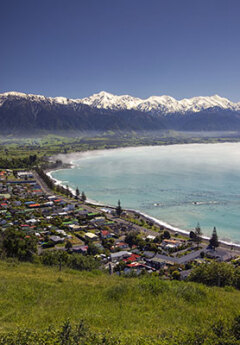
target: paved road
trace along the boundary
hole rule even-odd
[[[37,173],[37,172],[34,171],[32,172],[35,179],[40,186],[44,193],[48,196],[54,195],[54,191],[51,190]],[[78,201],[77,200],[68,198],[64,196],[61,196],[61,199],[65,201],[66,203],[70,203],[79,205],[83,206],[90,212],[95,212],[96,210],[96,209],[85,204],[81,203]]]

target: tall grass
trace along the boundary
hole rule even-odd
[[[228,322],[238,315],[240,308],[240,292],[234,289],[207,287],[199,284],[174,281],[162,281],[155,277],[133,278],[128,279],[116,276],[109,276],[98,271],[94,272],[80,272],[66,269],[59,273],[56,268],[51,268],[25,263],[11,263],[0,261],[0,332],[15,330],[18,327],[36,329],[46,328],[50,325],[56,326],[69,319],[73,322],[77,322],[82,319],[95,331],[106,331],[111,330],[111,334],[115,335],[122,334],[134,336],[158,336],[175,332],[186,332],[200,329],[207,332],[209,325],[220,319]]]

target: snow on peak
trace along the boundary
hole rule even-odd
[[[240,110],[240,103],[234,103],[225,98],[216,95],[203,97],[204,96],[195,97],[187,99],[177,100],[170,96],[165,95],[159,96],[152,96],[146,99],[142,99],[127,95],[122,95],[118,96],[104,91],[102,91],[93,95],[82,99],[69,99],[65,97],[56,97],[54,98],[17,92],[7,92],[0,95],[0,106],[9,97],[24,98],[33,101],[46,102],[52,104],[60,104],[64,105],[85,104],[91,107],[102,109],[117,111],[124,110],[136,110],[153,114],[162,114],[179,113],[184,114],[190,112],[198,112],[209,108],[218,107],[222,109],[236,110]]]
[[[42,95],[28,94],[19,92],[11,91],[10,92],[6,92],[2,94],[0,94],[0,98],[6,98],[11,97],[24,99],[28,99],[34,101],[43,101],[51,103],[53,103],[68,104],[69,100],[68,98],[64,97],[58,97],[52,98],[50,97],[46,97]]]
[[[180,112],[180,113],[193,112],[199,112],[199,111],[214,107],[218,107],[225,109],[240,110],[240,103],[234,103],[225,98],[223,98],[217,95],[211,96],[201,97],[203,96],[179,100],[179,101],[174,98],[170,96],[165,95],[159,96],[152,96],[146,99],[142,99],[133,97],[128,95],[117,96],[107,92],[101,91],[101,92],[93,95],[87,98],[82,99],[82,103],[86,104],[90,106],[102,109],[121,110],[131,109],[158,114],[162,113],[164,114]]]
[[[5,92],[3,95],[7,97],[8,96],[24,97],[28,96],[24,93],[12,91],[8,91],[10,92]]]

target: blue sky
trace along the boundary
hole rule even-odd
[[[195,96],[219,94],[235,101],[240,101],[240,0],[83,0],[9,0],[1,1],[0,20],[1,43],[0,62],[0,93],[11,90],[50,96],[65,96],[71,98],[82,98],[103,90],[117,94],[129,94],[143,98],[153,95],[170,95],[178,99]]]

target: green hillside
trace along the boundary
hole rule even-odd
[[[221,288],[207,287],[199,284],[174,281],[160,281],[157,277],[129,278],[110,276],[100,272],[81,272],[69,270],[58,272],[56,268],[48,268],[38,265],[0,261],[0,334],[26,328],[40,332],[51,325],[57,329],[68,319],[74,325],[82,319],[92,332],[109,335],[123,344],[165,344],[165,339],[167,344],[186,344],[181,339],[194,338],[197,333],[200,338],[209,334],[214,338],[215,332],[212,336],[212,330],[221,325],[228,327],[239,314],[240,308],[240,292],[231,288]],[[185,342],[188,344],[215,344],[210,341],[206,342]],[[118,344],[116,340],[112,342],[101,342],[101,344]],[[90,344],[91,342],[80,342],[78,344]],[[58,344],[71,344],[65,341]],[[0,335],[0,344],[5,344],[1,339]],[[233,344],[238,344],[238,342],[228,343]],[[225,341],[220,344],[228,344]]]

